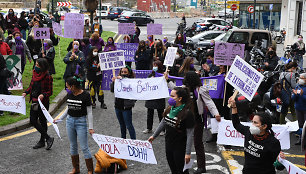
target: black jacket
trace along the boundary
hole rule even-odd
[[[136,65],[136,70],[149,70],[150,68],[150,64],[151,66],[150,61],[151,63],[150,56],[150,51],[148,50],[144,50],[146,51],[139,51],[139,52],[137,51],[134,57]]]
[[[296,55],[303,56],[305,53],[305,43],[303,44],[304,46],[302,49],[299,49],[299,45],[297,42],[295,43],[291,46],[292,50],[292,51],[296,53]]]
[[[150,100],[146,100],[145,103],[145,107],[151,109],[165,109],[165,104],[166,106],[165,99],[166,98],[162,98],[160,99]],[[148,78],[153,77],[155,77],[155,72],[151,73],[148,77]]]
[[[66,63],[67,64],[65,72],[63,78],[65,79],[69,77],[71,77],[75,74],[77,65],[79,65],[80,66],[79,73],[82,77],[84,80],[85,78],[84,64],[85,62],[84,55],[82,51],[78,51],[74,53],[78,56],[78,59],[70,60],[70,58],[72,54],[71,50],[70,53],[69,51],[63,60],[65,64]]]
[[[102,75],[97,75],[97,72],[101,71],[99,70],[101,69],[96,67],[98,66],[95,66],[99,63],[99,59],[97,55],[94,60],[95,60],[95,64],[90,58],[86,59],[86,63],[87,75],[87,79],[90,81],[99,81],[103,80],[101,79]]]
[[[26,41],[26,43],[29,49],[32,56],[33,57],[34,55],[38,55],[42,47],[42,44],[40,39],[34,39],[33,37],[29,36]]]
[[[122,110],[128,110],[132,109],[135,105],[136,100],[125,99],[117,98],[115,96],[115,108]],[[114,92],[114,82],[112,82],[111,85],[111,92],[115,93]]]
[[[55,68],[54,63],[55,55],[55,51],[54,47],[52,47],[47,51],[44,49],[45,58],[47,59],[49,66],[49,73],[50,75],[55,74]],[[38,56],[40,57],[38,58],[42,58],[42,53],[41,50]]]
[[[265,65],[263,69],[266,71],[273,71],[277,65],[278,63],[279,57],[276,55],[271,58],[269,57],[271,56],[267,55],[265,61],[266,62],[270,65],[266,66]]]

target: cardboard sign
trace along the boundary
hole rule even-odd
[[[115,43],[115,44],[117,48],[117,50],[123,50],[124,52],[125,61],[128,62],[135,62],[134,57],[136,52],[138,48],[138,43]]]
[[[50,28],[34,28],[34,39],[50,39]]]
[[[244,53],[245,45],[243,44],[233,43],[229,43],[217,42],[215,43],[214,56],[214,64],[219,65],[232,65],[232,64],[234,60],[237,55],[243,58],[244,57]]]
[[[63,37],[62,28],[62,27],[59,23],[52,21],[52,25],[54,33],[59,36]]]
[[[64,37],[66,38],[83,39],[84,25],[84,14],[74,13],[67,13],[65,14],[64,29]]]
[[[225,79],[226,81],[236,89],[244,96],[250,101],[251,101],[262,81],[264,77],[263,75],[245,61],[238,56],[236,56],[236,58],[233,63]]]
[[[14,73],[13,74],[13,75],[9,77],[8,76],[7,82],[8,80],[8,89],[11,90],[22,90],[23,88],[22,78],[21,67],[21,56],[19,55],[3,55],[4,58],[6,62],[7,68],[9,70]]]
[[[147,24],[147,35],[162,35],[162,24]]]
[[[118,23],[118,34],[129,35],[131,35],[135,33],[135,24],[133,23]]]
[[[121,51],[117,51],[107,52],[99,53],[99,58],[101,71],[115,69],[119,69],[125,67],[125,64],[124,51],[120,50]]]
[[[0,110],[3,111],[7,111],[11,112],[20,113],[24,115],[26,115],[26,107],[25,98],[21,96],[8,95],[4,95],[0,94]]]
[[[115,158],[130,160],[136,161],[148,164],[157,164],[152,145],[151,143],[147,141],[137,140],[126,139],[98,134],[93,134],[92,136],[95,141],[101,149],[109,155]]]
[[[173,66],[175,59],[175,58],[177,51],[178,48],[176,47],[168,47],[166,55],[164,62],[163,66],[164,65],[169,66]]]

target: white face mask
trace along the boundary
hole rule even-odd
[[[93,52],[93,56],[97,56],[98,54],[98,52]]]
[[[260,133],[261,132],[259,127],[255,126],[252,124],[249,129],[251,134],[254,135],[259,135]]]
[[[305,80],[301,79],[299,79],[298,82],[299,85],[304,85],[305,84]]]
[[[180,58],[180,55],[177,55],[176,53],[175,58],[176,59]]]

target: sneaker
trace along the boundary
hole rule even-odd
[[[34,146],[33,145],[33,149],[37,149],[41,148],[45,146],[45,143],[40,141]]]
[[[107,109],[107,107],[105,103],[102,104],[101,102],[101,108],[103,109]]]
[[[147,129],[142,132],[145,134],[152,133],[152,130],[148,129]]]
[[[160,136],[164,136],[165,135],[165,131],[162,131],[160,134]]]
[[[51,137],[46,141],[47,143],[47,145],[46,150],[50,150],[53,144],[54,140],[54,139],[55,138]]]
[[[93,103],[92,106],[92,108],[96,108],[96,103]]]

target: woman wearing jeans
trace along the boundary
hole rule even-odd
[[[128,129],[130,136],[131,139],[136,139],[136,135],[134,127],[132,123],[132,109],[134,106],[136,101],[127,99],[115,98],[115,109],[116,115],[118,119],[120,125],[121,133],[121,138],[126,138],[126,129]],[[126,65],[126,67],[121,69],[120,68],[119,76],[115,77],[113,77],[111,87],[111,92],[114,92],[114,87],[115,79],[130,78],[134,78],[134,74],[130,67]]]
[[[70,150],[73,167],[73,169],[70,174],[80,173],[79,159],[77,139],[79,139],[80,145],[83,152],[86,164],[88,170],[88,174],[93,174],[93,162],[89,147],[88,146],[88,129],[90,134],[94,134],[93,125],[93,117],[92,112],[91,99],[89,93],[83,90],[81,85],[82,81],[78,76],[74,76],[67,78],[66,83],[68,95],[67,100],[68,109],[58,120],[62,120],[67,117],[66,123],[66,127],[68,136],[70,143]],[[89,127],[87,124],[86,115],[88,117]],[[55,118],[54,123],[58,122]]]

